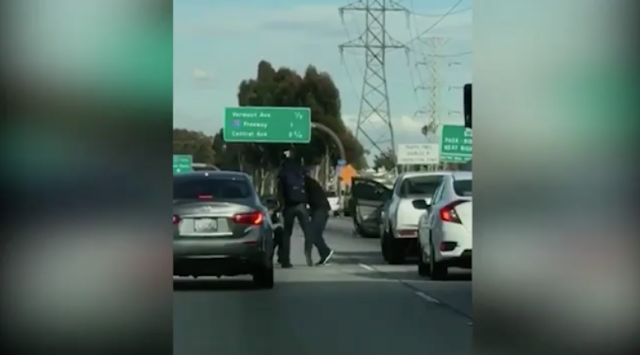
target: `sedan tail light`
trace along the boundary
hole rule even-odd
[[[460,224],[462,223],[457,214],[455,210],[455,207],[459,205],[465,201],[455,201],[441,208],[439,212],[441,220],[445,222],[456,223]]]
[[[237,214],[233,216],[233,221],[238,224],[252,225],[257,226],[262,224],[264,220],[264,216],[262,212],[256,211],[256,212]]]
[[[181,218],[177,215],[173,215],[173,224],[174,226],[179,224],[181,222]]]

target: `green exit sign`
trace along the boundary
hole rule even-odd
[[[173,174],[187,173],[192,171],[193,159],[191,155],[173,155]]]
[[[227,142],[268,143],[309,143],[311,139],[311,114],[309,108],[291,107],[227,107],[224,111],[223,139]]]
[[[440,152],[440,161],[455,163],[466,162],[472,159],[473,142],[472,129],[463,126],[451,125],[443,125],[441,133]]]

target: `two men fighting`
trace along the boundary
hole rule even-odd
[[[313,266],[312,251],[315,245],[320,256],[320,260],[316,264],[317,266],[326,265],[335,252],[327,246],[323,234],[329,217],[330,207],[325,191],[319,183],[308,175],[301,164],[289,156],[287,152],[278,177],[278,184],[277,188],[279,201],[282,208],[282,215],[284,227],[284,232],[281,239],[277,244],[278,254],[278,261],[283,268],[288,268],[292,267],[290,260],[290,250],[294,221],[297,219],[305,238],[304,252],[308,266]]]

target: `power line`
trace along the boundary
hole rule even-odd
[[[430,26],[426,29],[421,32],[416,36],[411,39],[407,42],[404,44],[407,45],[407,46],[418,40],[426,34],[431,31],[435,28],[447,17],[453,13],[456,9],[463,1],[464,0],[458,0],[446,13],[441,16]]]
[[[445,16],[444,14],[425,14],[412,11],[412,15],[419,17],[431,18],[435,18]],[[471,7],[467,7],[469,8],[466,8],[451,12],[446,15],[447,16],[454,15],[466,12],[471,10]]]
[[[436,54],[426,55],[426,57],[458,57],[463,56],[470,55],[473,53],[470,51],[466,51],[468,52],[464,52],[452,54]]]
[[[468,51],[464,52],[448,54],[423,54],[424,57],[429,57],[448,58],[460,57],[470,55],[473,53],[471,51]],[[365,55],[361,53],[349,51],[345,50],[344,52],[350,54],[354,56],[364,57]],[[359,65],[360,69],[361,71],[361,68]]]
[[[341,56],[341,63],[344,67],[347,77],[348,80],[356,98],[360,95],[359,94],[352,76],[344,58],[344,56]]]

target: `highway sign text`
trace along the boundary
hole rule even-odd
[[[463,126],[449,125],[443,125],[441,134],[440,155],[440,160],[444,162],[468,162],[472,157],[472,145],[473,141],[472,136],[472,130]]]
[[[439,147],[437,143],[433,144],[399,144],[397,151],[397,164],[404,165],[422,165],[439,164]]]
[[[193,159],[191,155],[173,155],[173,172],[174,174],[179,173],[187,173],[192,171]]]
[[[227,142],[277,143],[309,143],[311,139],[311,116],[309,108],[293,107],[226,107],[224,111],[223,139]]]

